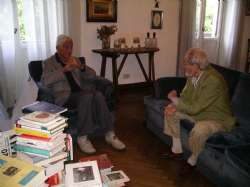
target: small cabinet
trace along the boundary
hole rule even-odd
[[[246,73],[250,73],[250,39],[248,39],[247,55],[246,58],[245,71]]]

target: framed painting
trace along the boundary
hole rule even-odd
[[[87,22],[117,22],[117,0],[86,0],[86,14]]]
[[[151,14],[151,29],[162,29],[163,19],[163,11],[155,10],[153,10]]]
[[[246,14],[244,15],[249,16],[250,16],[250,0],[246,0]]]

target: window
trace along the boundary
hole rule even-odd
[[[197,0],[196,3],[196,29],[197,37],[211,38],[215,38],[218,37],[218,32],[220,28],[221,13],[222,11],[222,4],[223,0]]]

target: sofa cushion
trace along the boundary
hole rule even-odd
[[[236,88],[235,93],[232,100],[232,106],[233,112],[236,117],[238,122],[239,122],[240,126],[239,128],[241,128],[244,130],[250,130],[250,104],[249,100],[250,92],[250,75],[245,74],[241,74],[239,82]]]
[[[240,76],[241,72],[235,70],[220,66],[215,64],[211,64],[213,68],[214,67],[219,73],[221,73],[228,85],[229,93],[229,98],[232,99],[234,92]]]

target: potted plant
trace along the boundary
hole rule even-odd
[[[114,34],[118,29],[117,30],[117,25],[113,25],[109,26],[105,25],[103,25],[99,28],[97,28],[97,38],[101,40],[102,42],[102,48],[105,49],[110,48],[110,36]]]

